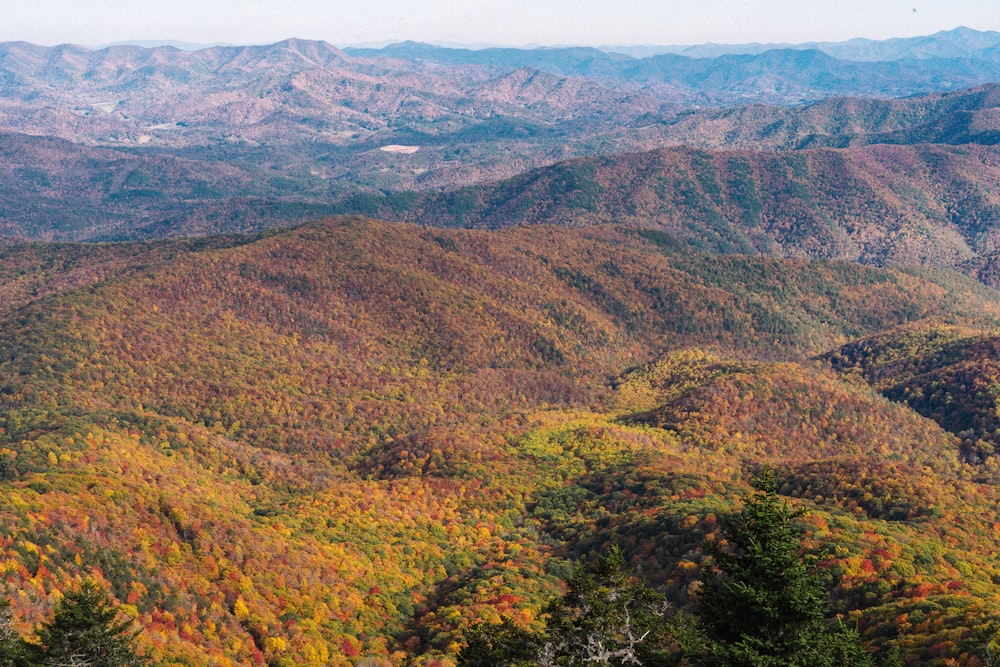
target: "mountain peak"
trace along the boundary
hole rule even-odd
[[[324,64],[334,59],[340,59],[348,56],[342,50],[322,40],[310,40],[298,38],[289,38],[270,45],[266,47],[269,51],[284,50],[302,56],[303,58],[316,60],[318,64]]]

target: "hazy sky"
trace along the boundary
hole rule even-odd
[[[321,39],[340,46],[410,39],[421,41],[515,45],[542,44],[690,44],[706,42],[795,42],[923,35],[963,25],[982,30],[1000,30],[1000,0],[160,0],[3,0],[0,16],[0,41],[23,40],[48,45],[66,42],[93,45],[129,40],[179,40],[197,43],[269,43],[289,37]]]

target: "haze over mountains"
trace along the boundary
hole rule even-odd
[[[410,135],[446,138],[501,115],[514,122],[559,129],[573,120],[572,140],[606,132],[609,126],[628,126],[633,118],[654,110],[760,102],[786,104],[843,96],[892,97],[971,87],[994,79],[1000,61],[990,48],[975,48],[995,41],[993,34],[961,30],[930,37],[894,58],[863,62],[836,58],[814,49],[780,49],[759,54],[696,58],[673,55],[640,59],[583,48],[458,50],[404,43],[380,49],[340,50],[326,43],[291,40],[261,47],[215,47],[188,53],[171,47],[116,46],[96,51],[70,46],[47,48],[8,42],[0,50],[3,84],[2,128],[108,145],[204,146],[225,142],[259,142],[264,134],[269,144],[306,141],[340,144],[390,143],[402,128]]]
[[[1000,34],[959,30],[923,38],[717,55],[712,49],[640,58],[588,49],[445,49],[410,43],[364,51],[299,40],[258,47],[168,48],[0,45],[0,545],[0,594],[12,600],[16,631],[28,636],[83,576],[98,579],[139,627],[138,647],[155,665],[299,665],[452,667],[473,624],[507,619],[532,629],[575,565],[620,544],[635,572],[669,597],[675,611],[696,609],[706,540],[722,540],[725,516],[763,465],[777,468],[782,496],[799,509],[804,548],[828,580],[832,608],[878,658],[905,664],[980,667],[995,659],[1000,619],[1000,434],[1000,341]]]
[[[887,61],[928,58],[975,58],[988,59],[996,57],[996,49],[1000,44],[1000,33],[993,31],[981,31],[961,27],[925,36],[879,40],[860,38],[839,42],[817,42],[793,44],[713,44],[659,47],[652,46],[620,47],[618,52],[639,57],[665,53],[673,53],[695,57],[709,58],[727,54],[755,54],[777,49],[820,50],[837,59],[860,61]],[[616,47],[605,47],[607,51]]]
[[[993,263],[990,151],[975,152],[987,167],[979,170],[962,151],[933,150],[936,194],[965,202],[952,212],[899,197],[900,188],[923,187],[904,167],[917,152],[854,149],[865,144],[995,144],[1000,136],[997,90],[993,85],[895,100],[835,96],[845,90],[855,95],[896,93],[872,85],[891,67],[891,85],[908,89],[952,87],[989,79],[998,67],[984,55],[994,34],[960,30],[891,46],[926,57],[882,62],[839,61],[807,50],[713,59],[640,60],[588,49],[458,50],[407,44],[350,54],[323,43],[293,40],[265,47],[219,47],[192,52],[122,46],[95,51],[70,46],[47,48],[11,43],[0,48],[3,81],[0,122],[11,134],[1,136],[0,232],[6,236],[65,240],[142,238],[258,229],[301,222],[340,210],[441,225],[491,226],[541,220],[550,213],[574,225],[642,216],[645,225],[664,225],[676,232],[679,211],[703,231],[680,235],[719,249],[848,258],[876,263],[903,260],[962,268],[976,274]],[[626,202],[630,185],[615,172],[661,157],[609,158],[597,190],[588,179],[564,180],[574,166],[531,178],[566,192],[540,208],[529,203],[539,192],[515,192],[529,183],[520,173],[578,155],[613,154],[678,144],[709,149],[790,150],[832,146],[847,151],[780,156],[776,164],[825,163],[823,180],[791,175],[789,185],[808,190],[807,199],[776,200],[755,223],[733,192],[718,195],[657,176],[658,189],[637,202]],[[843,239],[796,244],[779,229],[822,240],[835,198],[851,189],[852,210],[879,210],[906,227],[928,227],[935,242],[889,238],[856,214]],[[758,104],[717,109],[686,109],[693,101],[734,100],[743,87],[765,100],[769,90],[800,91],[807,82],[818,102],[790,107]],[[514,179],[481,193],[404,197],[406,212],[377,203],[384,193],[435,190],[502,178]],[[905,72],[944,67],[955,65],[958,78],[910,79]],[[752,186],[771,157],[747,154]],[[508,213],[487,200],[500,196],[527,208]],[[850,68],[829,79],[818,73],[830,64]],[[726,173],[705,176],[726,189]],[[695,84],[686,76],[697,69],[705,75]],[[699,161],[731,163],[724,155]]]

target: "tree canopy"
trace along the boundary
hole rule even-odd
[[[801,515],[778,496],[776,477],[767,469],[753,484],[755,491],[744,497],[742,509],[722,523],[724,540],[706,545],[710,559],[703,571],[695,616],[680,612],[668,619],[665,598],[626,572],[624,552],[616,545],[592,567],[579,567],[567,582],[567,592],[547,605],[547,629],[535,634],[507,620],[497,625],[479,625],[468,637],[466,648],[460,654],[459,665],[470,667],[493,665],[507,667],[601,665],[652,667],[677,663],[718,667],[869,667],[875,664],[856,633],[837,622],[830,622],[827,584],[810,557],[803,556],[801,540],[795,520]]]
[[[0,667],[31,667],[36,664],[39,656],[39,648],[24,641],[15,631],[12,624],[12,615],[9,601],[0,599]]]

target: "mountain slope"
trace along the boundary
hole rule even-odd
[[[504,182],[446,193],[422,193],[384,197],[360,196],[343,202],[342,210],[432,225],[494,228],[539,222],[575,226],[614,222],[667,231],[695,246],[716,251],[839,258],[875,265],[897,264],[965,267],[989,260],[995,251],[996,220],[1000,218],[996,193],[1000,180],[997,151],[979,146],[952,147],[921,145],[908,147],[875,146],[846,150],[825,149],[790,152],[719,151],[711,153],[683,148],[571,161],[531,172]]]
[[[882,143],[903,144],[936,143],[951,144],[976,143],[993,146],[1000,138],[1000,87],[992,83],[972,89],[897,99],[832,98],[806,105],[790,107],[747,105],[729,109],[692,112],[662,118],[654,125],[648,124],[654,119],[646,119],[646,125],[636,132],[660,137],[670,142],[710,149],[729,148],[761,148],[794,149],[814,147],[842,147]]]
[[[860,609],[878,581],[890,581],[904,597],[872,592],[881,608],[865,612],[883,646],[895,641],[876,625],[932,598],[941,613],[906,649],[925,657],[952,625],[988,612],[946,600],[949,582],[958,580],[986,606],[995,598],[988,544],[965,543],[969,573],[957,574],[952,537],[979,534],[996,501],[989,490],[964,481],[955,461],[959,441],[932,422],[824,371],[787,363],[758,363],[689,352],[621,376],[623,370],[678,346],[706,345],[777,358],[815,353],[853,337],[930,315],[982,327],[1000,322],[997,295],[960,276],[922,275],[827,262],[701,255],[665,236],[614,228],[574,230],[540,227],[485,233],[340,219],[254,238],[112,246],[11,246],[21,267],[1,275],[10,306],[0,325],[0,523],[0,560],[19,620],[27,632],[75,577],[87,574],[104,581],[144,628],[142,649],[158,660],[202,664],[350,664],[366,656],[394,664],[427,664],[456,653],[462,630],[475,620],[509,616],[528,625],[569,568],[565,558],[622,541],[645,572],[683,605],[702,555],[698,546],[732,498],[743,492],[745,471],[767,459],[786,467],[791,492],[817,512],[811,548],[827,554],[842,610]],[[844,469],[885,463],[891,490],[916,489],[910,501],[887,498],[882,487],[848,485]],[[952,516],[932,509],[960,505],[977,511],[964,527],[947,528]],[[36,297],[16,284],[63,277],[64,287]],[[802,425],[831,408],[819,446]],[[782,408],[766,392],[800,395]],[[946,554],[949,560],[920,561],[923,548]],[[971,640],[949,644],[947,656],[960,656]],[[748,446],[733,446],[737,430]]]
[[[824,356],[834,369],[847,375],[861,377],[892,400],[907,404],[914,410],[936,421],[945,429],[961,438],[964,456],[970,461],[987,464],[990,473],[995,475],[998,464],[996,454],[1000,445],[1000,423],[997,411],[997,396],[1000,392],[1000,364],[997,360],[1000,341],[993,333],[951,327],[906,327],[859,340]]]
[[[349,219],[305,227],[227,249],[189,253],[128,280],[29,304],[7,323],[8,366],[19,377],[33,376],[38,362],[24,329],[58,340],[72,373],[53,375],[31,392],[95,406],[140,405],[216,424],[215,410],[238,411],[223,419],[228,430],[235,421],[255,439],[268,439],[265,404],[287,400],[283,376],[324,386],[335,377],[344,394],[328,389],[308,401],[325,414],[298,426],[290,416],[282,440],[301,429],[302,437],[313,438],[324,421],[370,427],[371,416],[350,417],[335,406],[385,395],[420,425],[427,407],[398,400],[452,389],[453,383],[487,387],[502,375],[519,385],[490,398],[495,406],[518,404],[526,387],[546,387],[554,402],[575,401],[573,383],[595,382],[655,350],[677,345],[712,345],[767,355],[820,352],[851,338],[903,322],[940,314],[982,324],[996,322],[997,301],[990,291],[954,277],[879,272],[851,265],[736,257],[719,258],[693,253],[667,236],[606,227],[576,232],[544,227],[495,233],[446,231]],[[106,374],[85,361],[97,353],[117,364],[92,389],[90,376]],[[98,327],[73,326],[69,339],[62,317],[104,322]],[[446,401],[462,415],[487,408]],[[390,369],[425,369],[404,379]],[[468,313],[478,313],[478,327],[467,326]],[[283,372],[275,377],[268,368],[280,362]],[[435,389],[428,383],[434,377],[446,383]],[[202,415],[206,399],[215,407]]]

